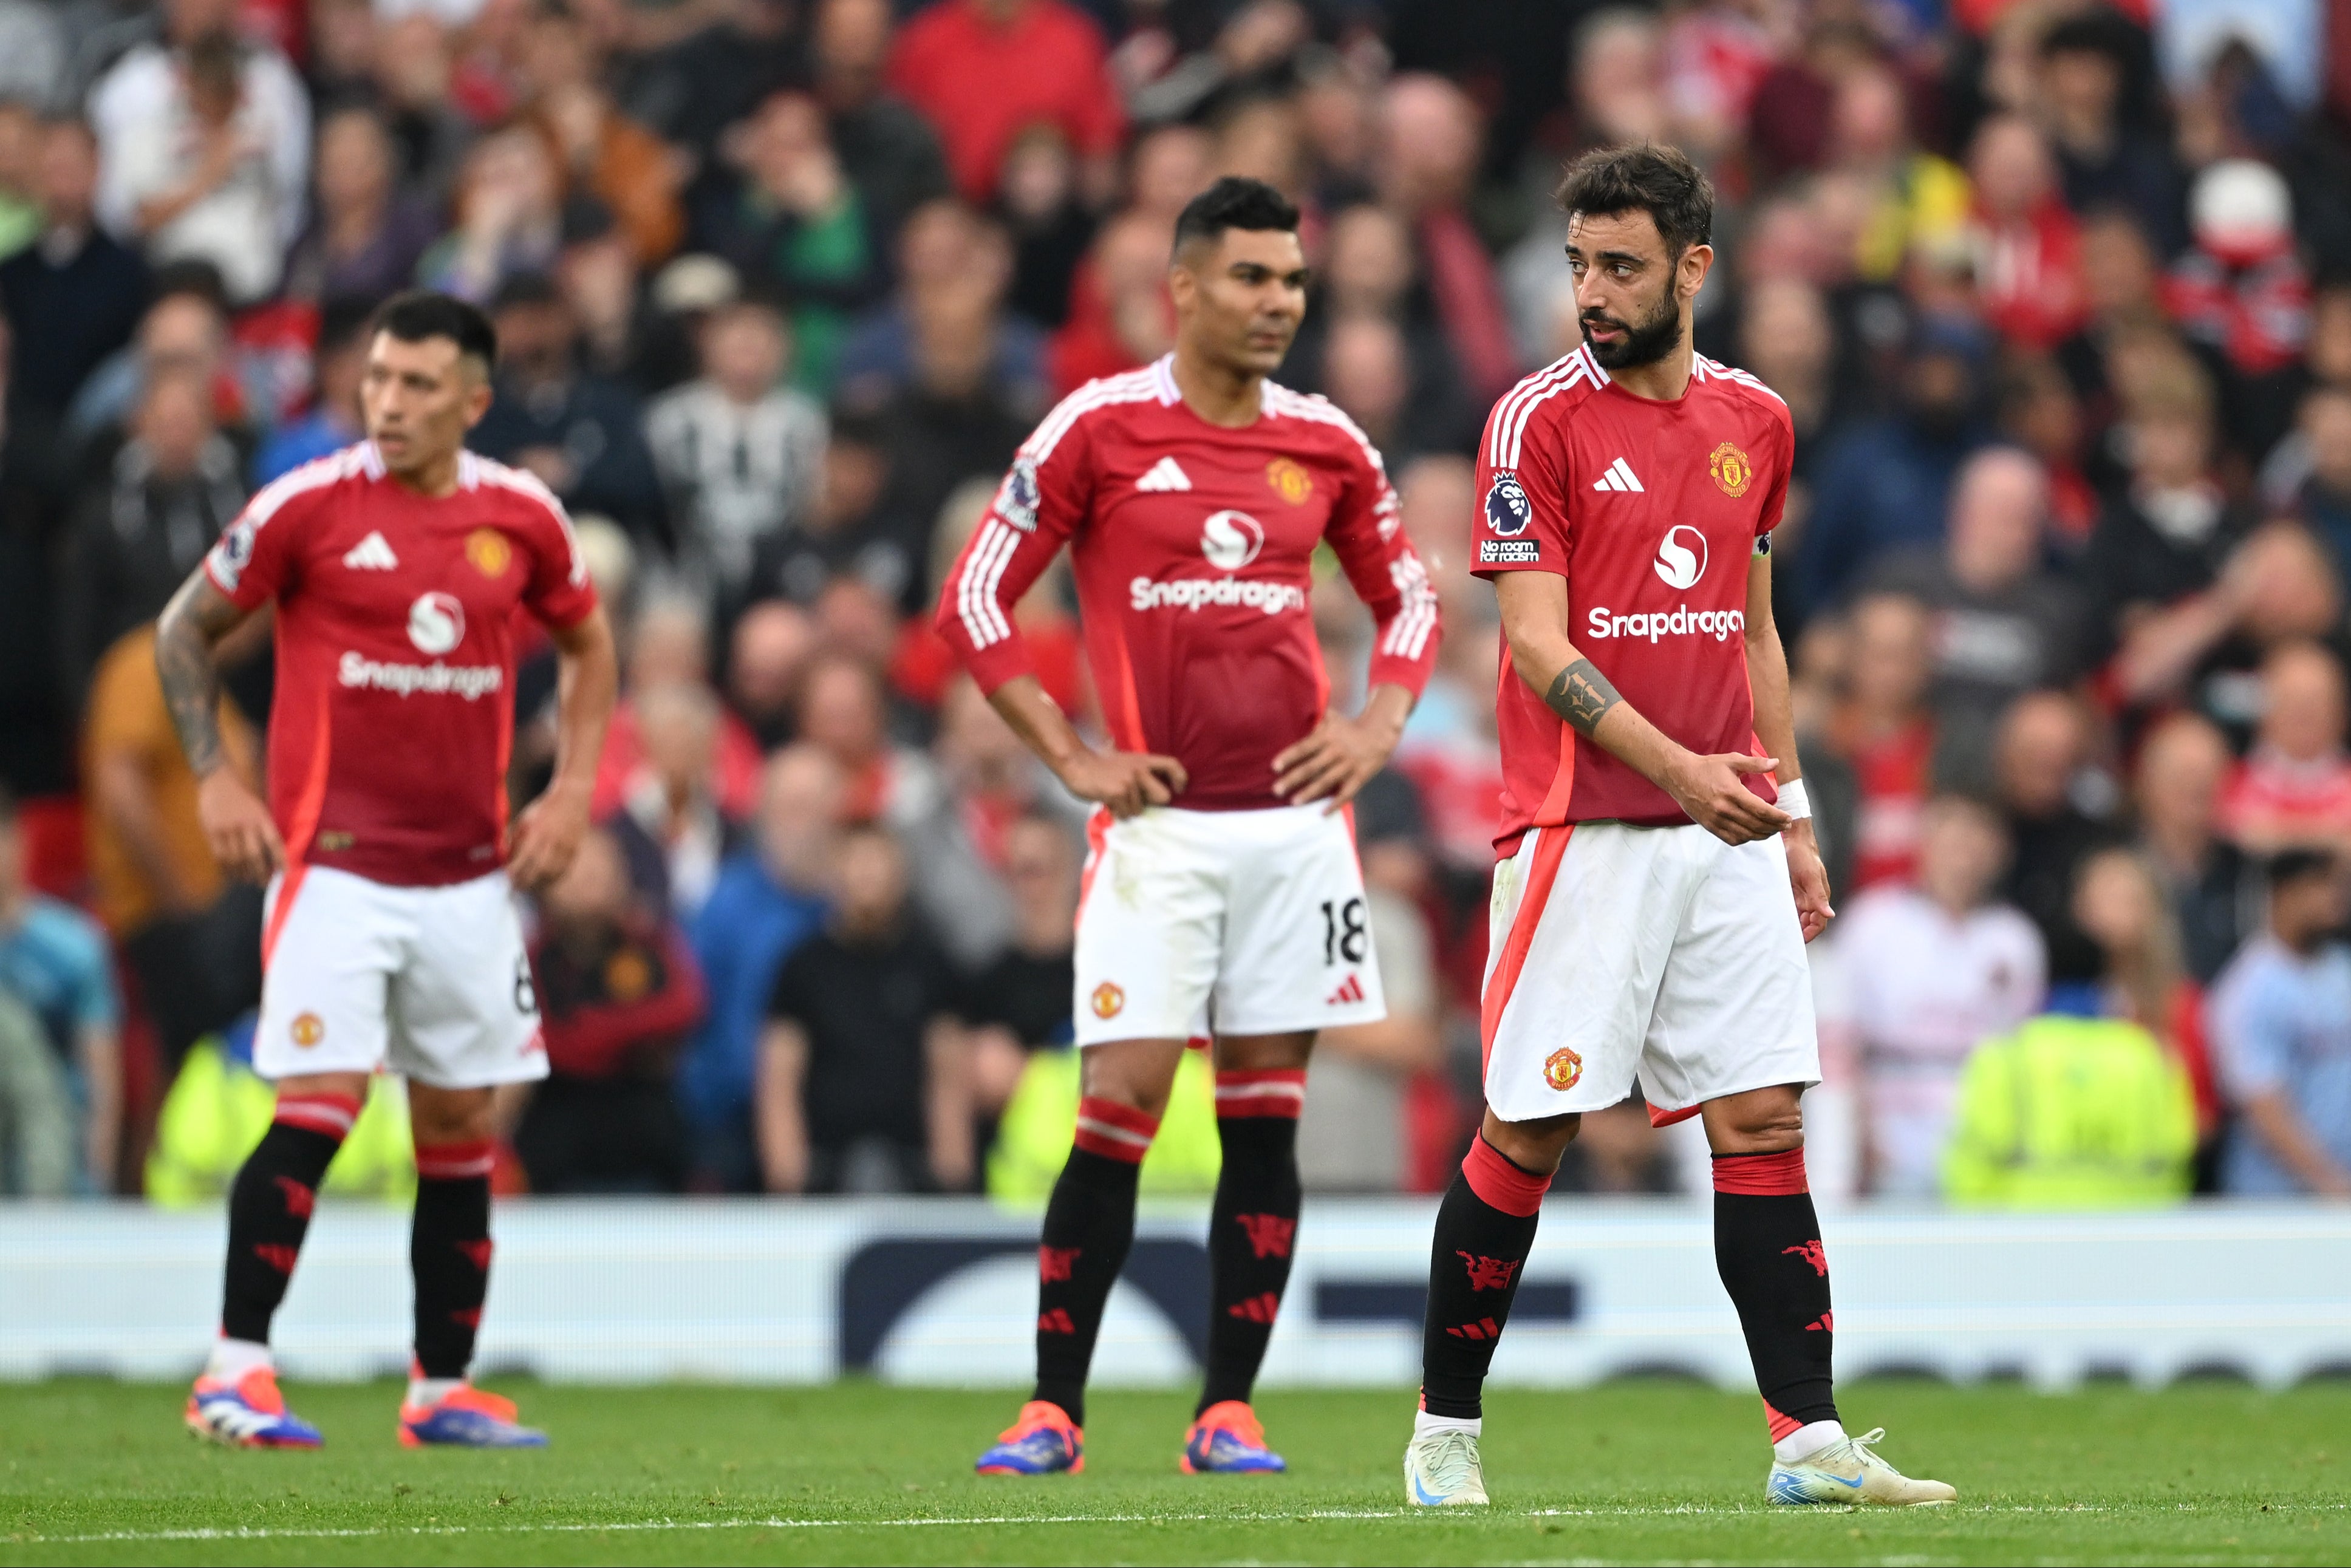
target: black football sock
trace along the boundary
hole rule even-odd
[[[1303,1069],[1219,1071],[1215,1087],[1223,1160],[1209,1221],[1210,1304],[1205,1382],[1196,1415],[1220,1402],[1249,1401],[1289,1276],[1302,1194],[1296,1157],[1296,1137],[1306,1078]]]
[[[418,1177],[411,1253],[414,1287],[414,1351],[418,1373],[426,1379],[463,1379],[470,1364],[486,1289],[493,1248],[489,1235],[490,1176],[495,1156],[492,1144],[483,1141],[418,1147],[416,1153]]]
[[[229,1194],[229,1227],[221,1330],[224,1339],[266,1344],[273,1315],[281,1302],[305,1237],[319,1185],[360,1110],[359,1102],[344,1095],[312,1094],[279,1098],[270,1127],[239,1171]]]
[[[1541,1203],[1552,1178],[1529,1173],[1500,1154],[1479,1134],[1440,1205],[1433,1242],[1425,1330],[1422,1409],[1431,1416],[1466,1420],[1481,1416],[1481,1388],[1538,1228]]]
[[[1049,1199],[1039,1249],[1039,1312],[1036,1333],[1037,1379],[1032,1398],[1059,1406],[1074,1424],[1083,1425],[1085,1383],[1107,1300],[1133,1241],[1139,1166],[1158,1127],[1158,1119],[1113,1102],[1086,1097],[1080,1104],[1074,1148]]]
[[[1717,1155],[1713,1161],[1718,1271],[1739,1312],[1771,1437],[1776,1441],[1813,1422],[1837,1420],[1832,1371],[1834,1325],[1827,1263],[1800,1148],[1775,1154]]]

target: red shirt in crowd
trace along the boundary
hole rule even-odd
[[[1239,429],[1208,424],[1181,401],[1169,356],[1134,372],[1091,383],[1059,404],[1022,446],[985,520],[946,578],[935,623],[987,693],[1034,667],[1012,608],[1066,542],[1071,547],[1088,658],[1111,734],[1121,749],[1175,756],[1189,776],[1176,806],[1207,810],[1275,808],[1273,757],[1315,727],[1329,703],[1329,685],[1309,606],[1313,552],[1326,541],[1378,624],[1368,680],[1420,693],[1438,651],[1437,599],[1406,537],[1380,459],[1355,424],[1328,402],[1266,382],[1259,419]]]
[[[368,442],[301,466],[260,490],[204,560],[212,582],[245,612],[276,601],[276,677],[268,738],[269,804],[293,864],[319,863],[392,885],[441,885],[481,876],[503,863],[507,808],[505,777],[512,743],[516,607],[558,628],[576,625],[596,609],[596,593],[561,506],[535,477],[469,453],[461,455],[458,488],[444,497],[423,497],[391,476]]]
[[[1571,638],[1632,706],[1671,738],[1700,754],[1758,753],[1744,638],[1750,561],[1781,519],[1793,454],[1792,421],[1783,402],[1752,376],[1698,355],[1685,395],[1670,402],[1641,398],[1615,385],[1585,346],[1523,381],[1492,410],[1479,453],[1476,576],[1544,570],[1568,579]],[[1564,724],[1504,655],[1497,711],[1505,788],[1497,851],[1508,856],[1529,828],[1604,819],[1666,826],[1689,820],[1667,793]],[[1747,786],[1768,801],[1777,796],[1770,777],[1747,775]]]
[[[1936,737],[1931,720],[1922,717],[1891,734],[1852,742],[1843,748],[1855,775],[1858,798],[1855,832],[1854,892],[1887,883],[1907,883],[1915,872],[1924,808],[1931,789],[1929,771]]]
[[[1033,125],[1048,124],[1062,132],[1081,155],[1108,155],[1117,151],[1125,129],[1124,112],[1107,70],[1105,45],[1092,19],[1062,0],[940,0],[908,21],[896,37],[887,70],[888,87],[922,112],[939,133],[954,183],[966,199],[983,204],[995,195],[1006,153],[1019,134]],[[989,13],[1008,10],[1009,20],[998,22]]]
[[[2083,271],[2080,226],[2061,202],[2052,197],[2025,219],[2001,221],[1979,213],[1973,231],[1979,252],[1979,291],[1986,320],[2008,341],[2033,350],[2047,351],[2076,332],[2088,319],[2089,305]]]
[[[2351,759],[2339,755],[2301,763],[2273,750],[2258,747],[2234,769],[2218,805],[2222,831],[2232,839],[2250,839],[2264,844],[2281,841],[2351,841]]]

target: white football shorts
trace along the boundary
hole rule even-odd
[[[1329,814],[1322,803],[1239,811],[1200,811],[1155,807],[1123,821],[1098,809],[1089,824],[1090,847],[1075,933],[1075,1039],[1080,1047],[1113,1040],[1269,1034],[1378,1021],[1385,1009],[1349,813]]]
[[[1643,829],[1606,821],[1529,831],[1515,854],[1496,867],[1481,1011],[1485,1096],[1495,1115],[1509,1123],[1602,1109],[1623,1101],[1637,1083],[1660,1124],[1691,1113],[1707,1100],[1777,1084],[1818,1082],[1819,1056],[1809,971],[1782,841],[1776,837],[1731,847],[1696,824]]]
[[[278,876],[269,889],[264,922],[265,982],[253,1055],[256,1071],[266,1079],[325,1072],[369,1072],[381,1067],[433,1087],[468,1088],[544,1078],[548,1071],[538,1003],[515,898],[503,871],[452,885],[393,886],[327,867],[305,866]]]

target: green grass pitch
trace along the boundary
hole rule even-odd
[[[1489,1399],[1486,1461],[1494,1508],[1441,1514],[1402,1508],[1399,1458],[1412,1404],[1407,1393],[1270,1391],[1259,1409],[1294,1469],[1287,1478],[1187,1478],[1175,1469],[1189,1404],[1180,1394],[1102,1392],[1091,1414],[1088,1473],[1040,1481],[979,1480],[968,1463],[1017,1406],[1017,1394],[914,1391],[858,1383],[820,1389],[508,1387],[557,1444],[547,1453],[409,1452],[392,1443],[393,1385],[290,1387],[297,1406],[327,1432],[324,1453],[236,1454],[197,1445],[179,1428],[180,1388],[75,1380],[0,1388],[0,1563],[1427,1563],[1614,1562],[1813,1563],[2342,1563],[2351,1559],[2351,1385],[2319,1384],[2278,1396],[2209,1382],[2149,1395],[2115,1385],[2050,1397],[2007,1385],[1961,1390],[1907,1381],[1856,1385],[1843,1392],[1848,1420],[1887,1427],[1896,1464],[1956,1483],[1961,1505],[1901,1513],[1764,1508],[1764,1451],[1756,1401],[1677,1383],[1634,1381],[1569,1394],[1504,1393]]]

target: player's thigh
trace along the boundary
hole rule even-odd
[[[1115,1040],[1190,1039],[1207,1033],[1208,1001],[1216,981],[1225,913],[1220,859],[1191,818],[1205,815],[1158,809],[1119,821],[1100,811],[1090,827],[1090,850],[1075,933],[1075,1042],[1083,1049]]]
[[[405,922],[388,889],[350,873],[319,867],[296,867],[276,878],[266,899],[264,923],[265,967],[261,1008],[254,1041],[254,1070],[266,1080],[372,1071],[386,1060],[388,988],[402,961]]]
[[[1517,1123],[1603,1109],[1621,1102],[1632,1089],[1650,1015],[1690,890],[1691,857],[1674,829],[1637,829],[1605,821],[1534,830],[1497,873],[1481,1014],[1485,1093],[1489,1109],[1503,1122]]]
[[[416,1082],[445,1089],[470,1089],[543,1078],[548,1071],[536,991],[512,892],[502,873],[451,886],[403,889],[414,910],[414,931],[392,988],[392,1065]]]
[[[1221,847],[1228,859],[1227,915],[1212,1013],[1217,1037],[1271,1036],[1382,1020],[1387,1014],[1357,854],[1349,817],[1311,805],[1228,814]]]
[[[1719,845],[1713,865],[1689,902],[1650,1021],[1640,1076],[1655,1112],[1687,1112],[1708,1101],[1784,1084],[1809,1086],[1821,1077],[1809,966],[1790,883],[1784,844],[1776,837],[1738,846]]]

